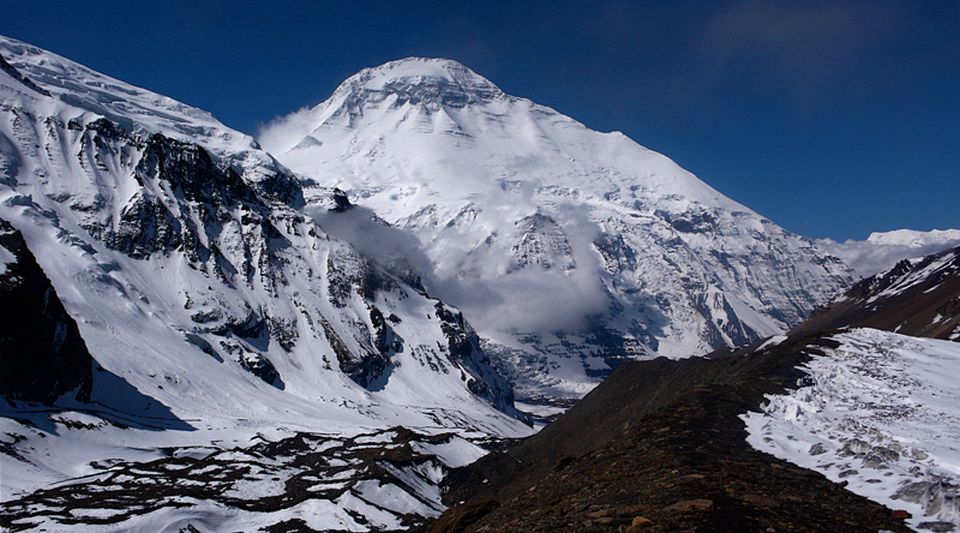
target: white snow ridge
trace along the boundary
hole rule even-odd
[[[862,276],[866,277],[891,268],[901,260],[917,258],[954,247],[960,246],[960,230],[956,229],[921,231],[903,229],[885,232],[873,232],[864,241],[850,240],[839,242],[828,239],[819,239],[815,242],[824,249],[842,259]]]

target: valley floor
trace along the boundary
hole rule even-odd
[[[414,528],[442,512],[440,484],[449,469],[464,466],[485,453],[492,440],[479,433],[421,432],[400,427],[350,436],[301,433],[274,441],[261,437],[248,446],[216,445],[162,448],[162,457],[147,461],[112,460],[99,463],[94,473],[50,484],[41,490],[22,493],[0,503],[0,528],[11,531],[41,530],[56,531],[343,531],[396,530]]]

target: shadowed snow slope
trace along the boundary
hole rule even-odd
[[[371,428],[407,426],[429,433],[455,428],[475,435],[514,436],[530,432],[515,416],[510,385],[491,368],[477,337],[460,312],[389,273],[345,243],[328,236],[303,210],[305,202],[299,181],[247,136],[224,126],[206,112],[102,75],[52,53],[0,36],[0,190],[0,216],[20,232],[96,361],[88,403],[66,396],[50,404],[1,403],[3,500],[27,493],[44,484],[109,468],[110,460],[128,462],[163,457],[163,447],[250,445],[250,438],[281,439],[297,431],[352,434]],[[182,423],[179,431],[150,425],[160,413],[148,406],[160,405]],[[9,250],[1,256],[5,271],[12,259]],[[133,403],[134,393],[151,400]],[[346,529],[363,527],[349,520]]]
[[[761,338],[790,328],[852,281],[852,272],[832,255],[722,195],[666,157],[641,146],[619,132],[599,133],[552,109],[507,94],[463,65],[450,60],[409,58],[362,71],[345,81],[327,101],[278,120],[263,130],[260,141],[286,165],[312,183],[338,187],[393,225],[413,232],[433,266],[433,277],[424,281],[430,291],[463,308],[497,356],[496,361],[525,396],[579,397],[623,359],[662,355],[684,357]]]

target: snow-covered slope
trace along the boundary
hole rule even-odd
[[[224,126],[207,113],[102,75],[52,53],[0,36],[0,216],[20,232],[80,332],[95,361],[89,404],[63,398],[56,406],[5,404],[0,415],[4,500],[54,480],[95,472],[111,461],[160,458],[166,446],[249,445],[251,438],[274,439],[302,431],[350,435],[368,428],[416,427],[429,433],[453,429],[497,436],[526,434],[530,429],[515,418],[510,385],[491,368],[475,334],[460,312],[378,266],[349,245],[331,237],[304,211],[304,196],[298,180],[247,136]],[[311,211],[323,212],[324,197],[336,204],[324,191],[312,190]],[[53,415],[62,408],[83,411],[84,415]]]
[[[862,280],[790,333],[799,339],[826,331],[827,349],[804,348],[808,361],[799,368],[804,374],[793,390],[770,396],[761,411],[743,414],[752,447],[820,472],[835,481],[848,483],[848,489],[891,507],[911,512],[910,525],[921,530],[954,531],[960,524],[960,370],[960,342],[960,325],[960,246],[916,259],[903,260],[890,269]]]
[[[644,148],[619,132],[601,133],[544,106],[503,93],[497,86],[455,61],[411,58],[364,70],[348,79],[324,102],[281,119],[265,128],[259,139],[276,157],[311,183],[340,187],[356,202],[418,237],[419,245],[394,252],[429,261],[434,266],[428,289],[464,309],[525,396],[579,396],[623,357],[688,356],[777,333],[793,325],[852,281],[852,273],[840,260],[719,193],[663,155]]]
[[[762,412],[743,415],[752,447],[808,468],[819,471],[835,482],[848,482],[847,489],[897,509],[910,511],[910,525],[921,530],[953,531],[960,523],[960,344],[954,342],[917,338],[871,329],[857,329],[832,337],[840,346],[815,355],[801,368],[807,375],[796,390],[770,397]]]
[[[912,259],[960,245],[960,230],[956,229],[921,231],[902,229],[885,232],[875,232],[870,234],[867,239],[862,241],[852,240],[837,242],[830,239],[819,239],[815,242],[822,248],[842,259],[862,276],[866,277],[888,269],[904,259]]]

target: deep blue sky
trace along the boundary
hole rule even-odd
[[[203,0],[150,2],[0,0],[0,33],[44,47],[113,76],[209,110],[227,124],[252,134],[273,117],[325,99],[344,78],[363,67],[414,54],[458,59],[511,93],[546,104],[599,130],[620,130],[644,145],[667,154],[724,193],[762,213],[791,230],[813,237],[862,238],[873,229],[960,227],[960,2],[815,2],[389,2],[224,2]]]

